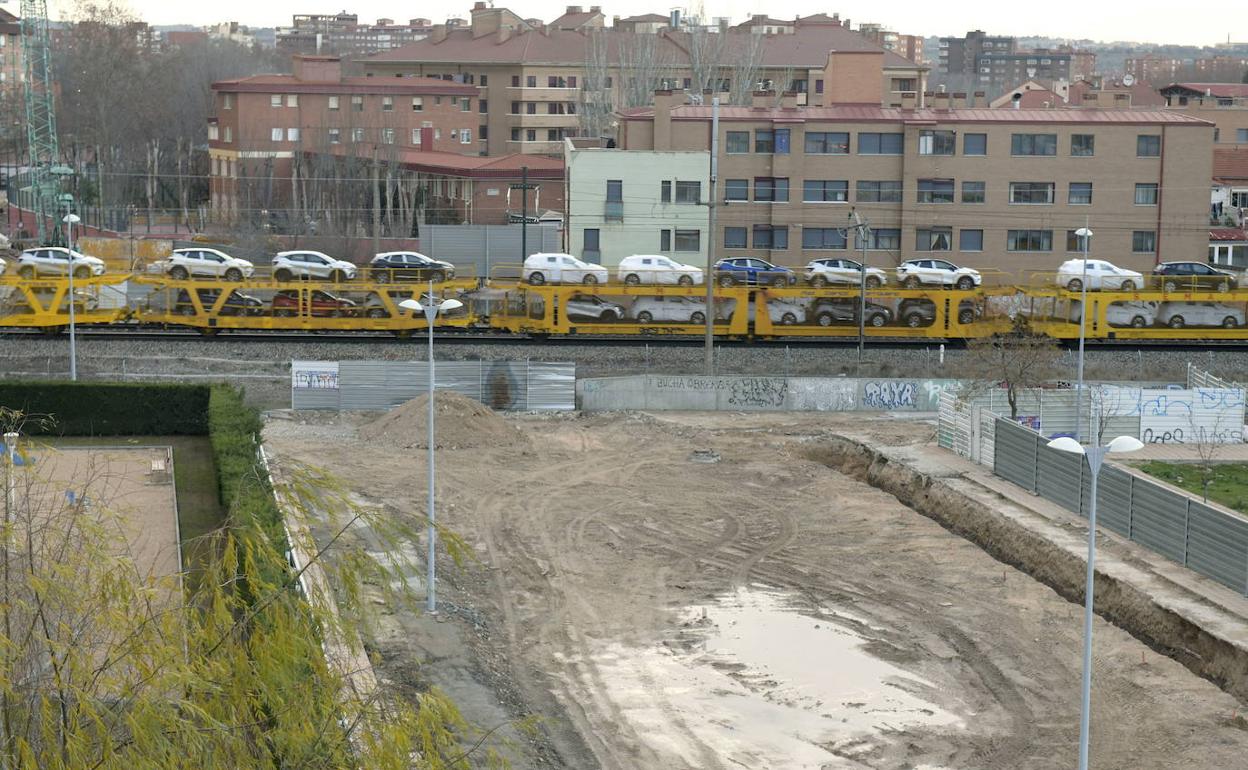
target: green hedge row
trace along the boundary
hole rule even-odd
[[[202,385],[169,383],[114,383],[46,381],[0,382],[0,406],[20,411],[29,417],[23,430],[29,434],[63,436],[123,435],[203,435],[209,431],[208,416],[210,388]]]
[[[285,540],[281,514],[277,506],[264,469],[258,458],[257,443],[263,424],[259,411],[244,404],[242,392],[231,385],[212,386],[207,411],[208,430],[215,460],[220,500],[224,507],[241,520],[254,522],[278,544]]]

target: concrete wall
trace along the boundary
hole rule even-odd
[[[637,375],[624,377],[582,379],[577,382],[578,406],[586,411],[626,410],[757,411],[938,411],[940,392],[959,384],[957,380],[927,379],[715,376]]]

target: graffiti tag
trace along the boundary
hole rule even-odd
[[[730,392],[728,403],[735,406],[764,407],[770,407],[777,408],[783,406],[788,389],[788,383],[786,379],[768,378],[742,378],[730,380]]]
[[[915,382],[879,381],[867,381],[864,385],[863,407],[868,409],[891,410],[907,408],[914,408],[917,394]]]

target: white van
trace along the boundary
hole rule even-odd
[[[1073,292],[1083,291],[1083,281],[1086,274],[1087,290],[1110,290],[1133,291],[1143,288],[1144,284],[1142,273],[1118,267],[1104,260],[1088,259],[1085,273],[1084,260],[1080,258],[1065,261],[1059,268],[1056,277],[1056,285]]]
[[[585,262],[569,254],[555,253],[538,253],[530,256],[524,261],[524,274],[529,284],[538,285],[549,283],[576,283],[589,285],[609,282],[609,271],[601,265]]]
[[[698,267],[679,263],[665,256],[659,255],[634,255],[625,258],[621,261],[617,271],[618,278],[628,285],[649,284],[702,285],[704,278],[703,271]]]

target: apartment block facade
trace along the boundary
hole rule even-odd
[[[737,106],[721,109],[718,165],[716,257],[757,256],[792,266],[859,248],[847,226],[853,211],[869,222],[868,262],[885,268],[916,257],[939,257],[980,269],[1004,271],[1023,281],[1035,272],[1052,271],[1080,249],[1073,232],[1087,223],[1096,234],[1091,252],[1123,266],[1143,270],[1165,259],[1203,259],[1206,252],[1213,125],[1178,112],[1159,110],[1006,110],[954,108],[900,109],[873,107],[774,108]],[[682,103],[680,96],[659,94],[653,109],[624,116],[620,143],[625,150],[707,150],[712,110]]]
[[[1091,79],[1095,69],[1095,54],[1063,46],[1053,49],[1039,49],[1019,50],[1014,37],[990,36],[975,29],[962,38],[948,37],[940,38],[940,77],[955,87],[971,90],[983,90],[992,99],[1028,80],[1050,80],[1072,82]]]
[[[380,19],[374,24],[361,24],[356,14],[343,12],[336,14],[300,14],[293,17],[291,26],[278,28],[276,32],[277,49],[294,54],[337,54],[342,56],[365,55],[397,48],[428,36],[431,26],[429,19],[419,18],[410,19],[406,24],[397,24],[391,19]]]
[[[1214,122],[1214,142],[1217,147],[1235,146],[1248,147],[1248,84],[1234,83],[1186,82],[1171,84],[1159,90],[1167,108]]]

